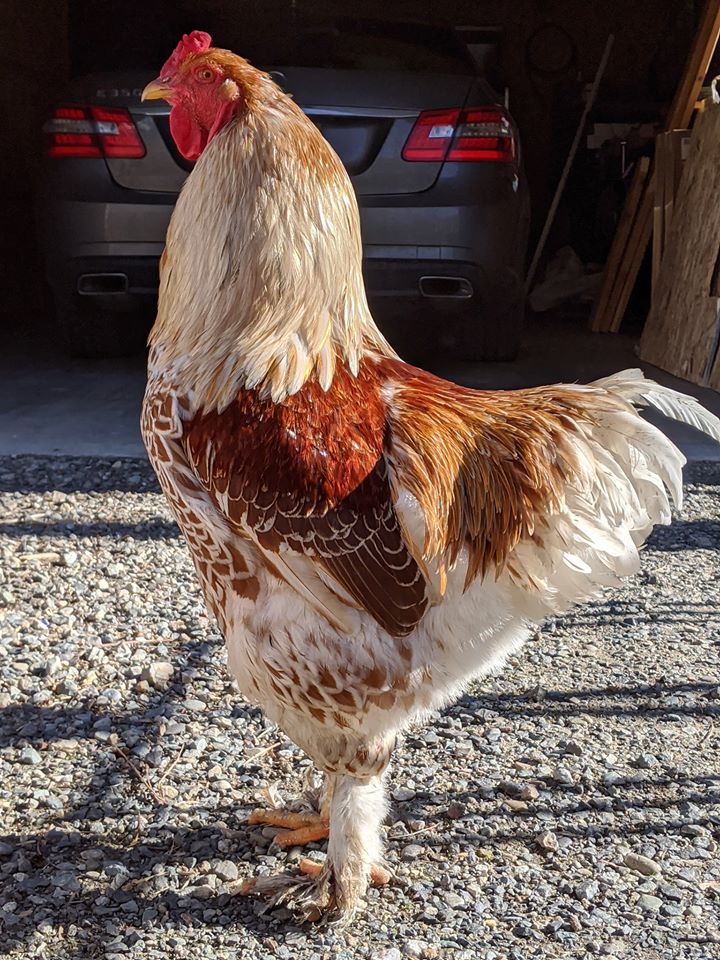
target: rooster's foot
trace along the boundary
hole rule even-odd
[[[276,809],[257,809],[251,812],[246,822],[251,825],[256,825],[260,824],[285,828],[274,837],[274,843],[283,848],[294,846],[301,846],[317,840],[327,839],[329,834],[329,821],[322,813],[300,812],[280,808]]]
[[[299,914],[302,919],[309,922],[333,922],[341,925],[350,921],[358,904],[359,898],[340,894],[332,867],[309,859],[303,859],[299,862],[300,876],[286,873],[271,877],[252,878],[244,882],[238,891],[240,895],[253,895],[268,900],[264,910],[277,906],[283,906]],[[382,867],[373,865],[371,872],[372,883],[383,884],[390,882],[390,873]]]

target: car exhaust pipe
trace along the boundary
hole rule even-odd
[[[465,278],[449,276],[424,276],[419,279],[418,283],[420,294],[426,298],[442,298],[467,299],[473,296],[473,287],[470,281]]]
[[[80,275],[77,281],[77,291],[80,295],[89,296],[94,296],[112,294],[125,294],[128,289],[128,276],[123,273],[88,273]]]

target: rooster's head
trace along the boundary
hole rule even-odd
[[[170,124],[173,137],[182,155],[189,160],[196,160],[213,137],[233,118],[247,107],[249,99],[268,78],[242,58],[228,51],[212,47],[210,35],[202,31],[194,31],[183,37],[160,71],[159,77],[146,86],[142,94],[142,100],[165,99],[171,104]]]

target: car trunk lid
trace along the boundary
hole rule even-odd
[[[294,67],[270,70],[275,80],[290,94],[319,128],[341,158],[359,195],[409,194],[429,189],[437,177],[442,163],[408,163],[402,160],[401,152],[420,111],[464,105],[473,79],[465,75],[402,73]],[[136,160],[108,159],[108,167],[116,183],[128,189],[176,194],[193,165],[181,156],[170,135],[168,105],[157,101],[139,103],[140,90],[149,75],[114,75],[112,79],[86,78],[82,95],[94,102],[128,106],[146,146],[146,156]]]

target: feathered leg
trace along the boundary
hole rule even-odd
[[[326,869],[333,884],[336,911],[345,919],[350,919],[367,889],[373,865],[380,862],[382,855],[381,826],[387,812],[387,804],[382,776],[374,776],[365,780],[360,780],[350,775],[342,775],[337,778],[330,808],[330,830]]]
[[[316,871],[307,861],[301,867],[308,876],[292,877],[287,875],[257,879],[243,891],[268,897],[271,905],[284,905],[299,910],[307,920],[333,919],[349,922],[366,891],[371,876],[376,882],[387,882],[389,874],[377,865],[382,853],[381,827],[387,808],[382,775],[362,779],[346,774],[335,776],[329,813],[329,842],[326,862]]]

